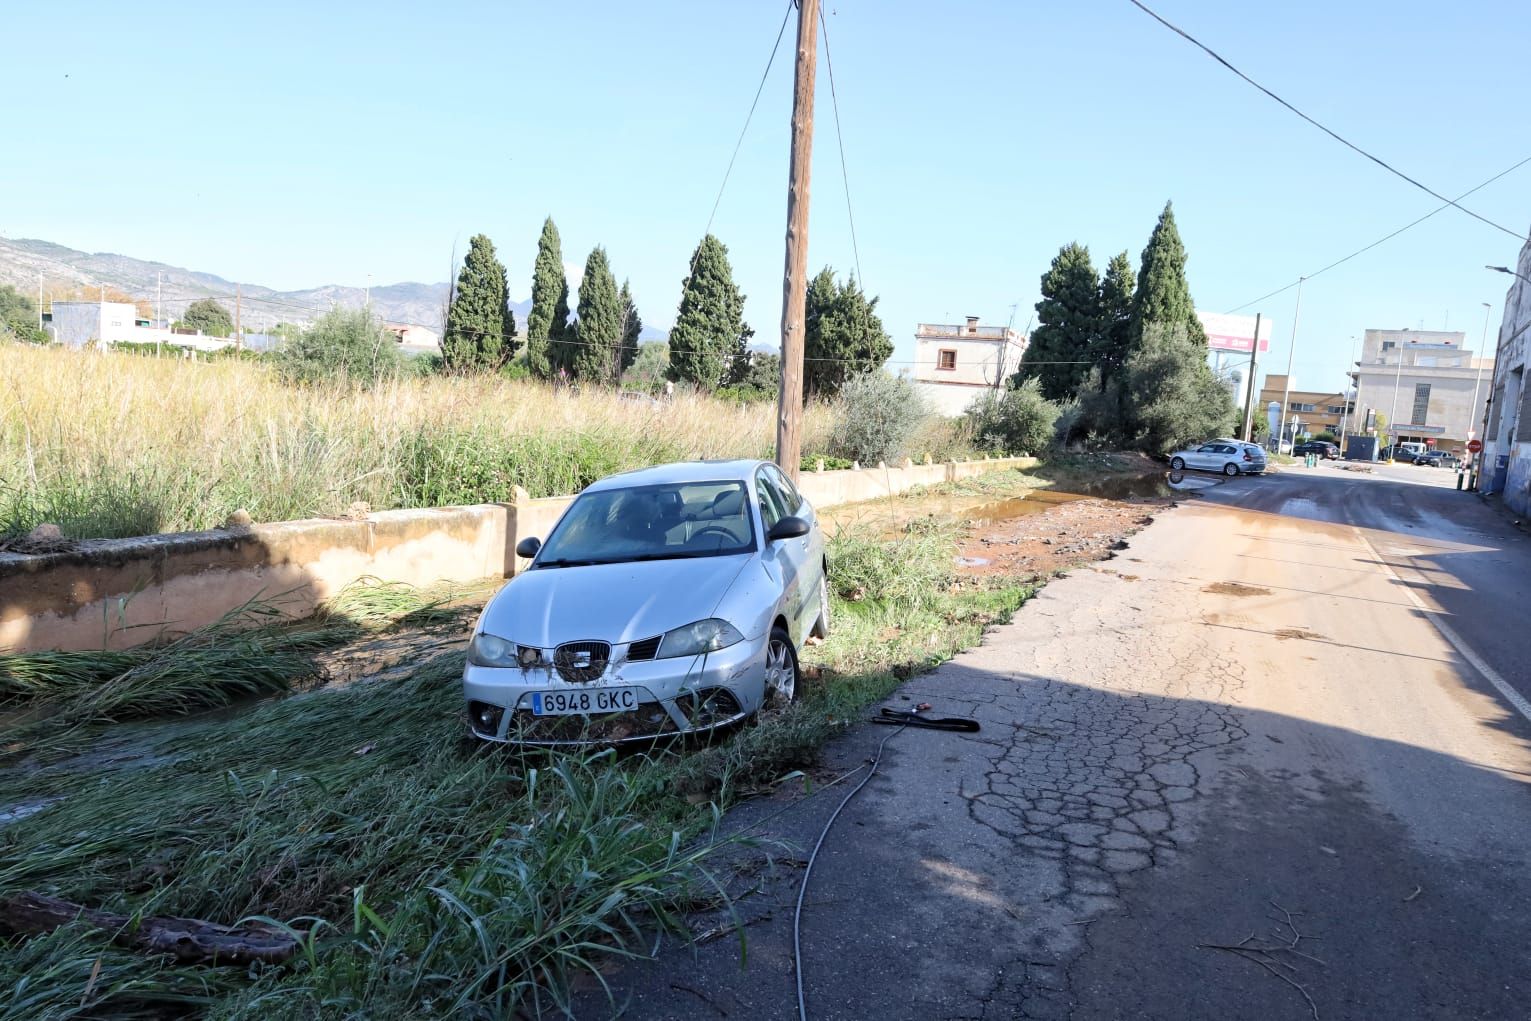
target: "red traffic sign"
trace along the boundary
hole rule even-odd
[[[1481,440],[1474,438],[1467,443],[1467,448],[1469,452],[1475,454],[1481,452],[1483,448],[1483,444]]]

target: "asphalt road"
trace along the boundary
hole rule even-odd
[[[801,935],[809,1018],[1531,1018],[1531,725],[1475,662],[1511,691],[1525,691],[1531,640],[1523,623],[1531,554],[1521,533],[1475,497],[1401,467],[1355,476],[1327,466],[1217,484],[1162,515],[1114,559],[1051,584],[982,646],[909,683],[900,695],[982,723],[977,735],[861,727],[826,749],[825,763],[850,779],[810,797],[759,799],[729,814],[728,827],[775,843],[738,852],[737,914],[698,920],[699,939],[607,974],[623,1016],[641,1018],[796,1018],[792,915],[805,851],[884,738],[883,764],[828,837],[807,892]],[[592,987],[576,1006],[581,1018],[611,1015],[605,996]],[[747,939],[747,957],[730,928],[738,921]]]

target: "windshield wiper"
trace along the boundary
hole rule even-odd
[[[687,559],[716,556],[722,554],[723,550],[708,550],[702,551],[692,550],[690,551],[673,551],[658,553],[649,553],[636,555],[627,559],[628,562],[639,562],[676,559]]]
[[[608,563],[612,561],[583,559],[555,558],[547,560],[540,560],[533,564],[535,568],[590,566]]]

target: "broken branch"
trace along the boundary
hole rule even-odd
[[[200,963],[244,966],[252,963],[273,964],[283,963],[296,953],[304,934],[255,925],[231,927],[194,919],[154,916],[141,918],[93,909],[71,902],[33,892],[25,892],[0,900],[0,932],[9,935],[41,935],[79,920],[111,934],[112,943],[127,949],[171,956],[181,963]]]

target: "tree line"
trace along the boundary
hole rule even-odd
[[[538,243],[524,343],[524,370],[535,379],[613,385],[633,377],[640,385],[657,386],[668,380],[704,391],[730,390],[744,395],[775,396],[779,374],[779,356],[749,348],[754,332],[744,317],[745,296],[735,283],[726,245],[710,233],[697,244],[682,282],[675,322],[666,343],[639,344],[643,323],[626,280],[618,289],[606,250],[598,245],[587,257],[576,307],[571,309],[559,233],[552,217],[546,218]],[[841,282],[828,266],[808,283],[805,328],[804,398],[834,395],[850,377],[882,367],[894,347],[876,312],[878,298],[867,296],[853,276]],[[506,270],[487,235],[474,235],[451,291],[442,343],[443,368],[454,373],[497,371],[509,366],[523,346],[508,297]]]
[[[1207,362],[1208,345],[1204,327],[1197,316],[1185,273],[1187,253],[1176,225],[1171,204],[1167,203],[1142,253],[1136,275],[1126,251],[1111,257],[1103,275],[1096,273],[1088,247],[1072,242],[1062,247],[1042,277],[1037,326],[1010,385],[1013,390],[1027,383],[1060,407],[1058,431],[1061,441],[1162,451],[1193,440],[1225,434],[1234,426],[1236,411],[1231,396]]]

